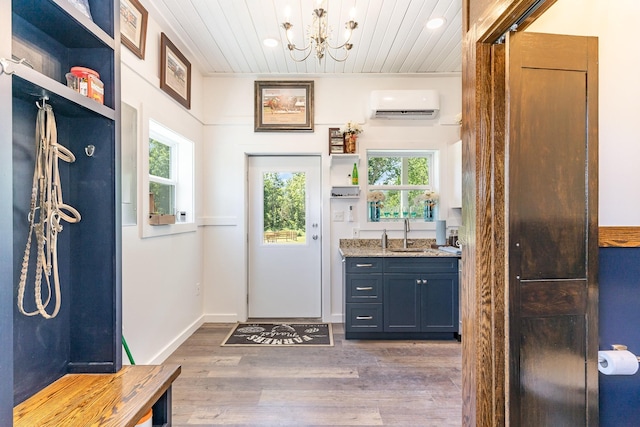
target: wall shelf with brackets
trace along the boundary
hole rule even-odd
[[[360,197],[360,190],[359,186],[338,186],[334,185],[331,189],[331,198],[336,199],[356,199]]]

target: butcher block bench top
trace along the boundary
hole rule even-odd
[[[43,389],[25,401],[14,407],[14,427],[23,426],[27,427],[40,426],[89,426],[112,427],[134,426],[167,390],[180,373],[181,369],[180,365],[136,365],[134,366],[124,366],[119,372],[112,374],[68,374]]]

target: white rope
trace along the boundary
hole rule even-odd
[[[56,317],[61,307],[61,294],[58,268],[57,237],[63,228],[60,222],[76,223],[81,220],[80,212],[63,202],[58,160],[70,163],[75,162],[75,157],[71,151],[57,143],[57,130],[54,115],[51,106],[43,102],[43,107],[39,106],[36,123],[36,151],[29,217],[29,233],[24,254],[18,290],[18,308],[21,313],[28,316],[41,315],[47,319]],[[36,241],[36,259],[34,289],[34,294],[36,311],[26,311],[24,307],[24,297],[29,267],[29,261],[33,234]],[[43,272],[47,288],[46,299],[42,300],[42,280]],[[53,296],[56,305],[50,314],[47,310]],[[50,280],[53,273],[53,292]]]

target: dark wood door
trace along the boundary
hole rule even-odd
[[[507,39],[506,53],[507,147],[508,162],[507,205],[508,229],[509,325],[510,413],[512,426],[585,426],[598,424],[597,355],[597,40],[593,38],[527,33],[511,33]]]

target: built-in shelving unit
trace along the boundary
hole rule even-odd
[[[8,208],[2,208],[0,228],[2,236],[0,274],[2,282],[0,296],[0,331],[12,330],[13,336],[0,332],[0,375],[3,379],[3,390],[0,394],[0,425],[12,425],[11,408],[68,373],[114,373],[121,368],[121,252],[119,199],[120,115],[120,45],[118,0],[89,0],[92,19],[87,17],[66,0],[0,0],[0,56],[3,66],[0,72],[0,143],[3,153],[0,168],[2,175],[0,193]],[[38,316],[24,317],[16,308],[16,290],[29,229],[28,217],[34,166],[36,103],[44,99],[53,109],[57,121],[58,142],[75,153],[76,162],[59,164],[64,201],[78,210],[83,217],[78,224],[63,223],[63,231],[59,234],[58,249],[61,290],[61,308],[57,317],[48,320]],[[67,88],[65,75],[74,65],[97,70],[104,85],[104,105]],[[25,301],[33,305],[33,268],[31,268]],[[95,155],[84,154],[87,145],[95,145]]]
[[[360,165],[360,157],[358,153],[352,154],[333,154],[330,156],[331,160],[331,182],[332,180],[331,195],[331,199],[358,199],[360,196],[360,185],[347,185],[347,177],[352,171],[353,164]]]
[[[332,166],[338,164],[345,164],[354,163],[360,164],[360,155],[357,153],[352,153],[350,154],[333,154],[330,156],[331,164]]]

